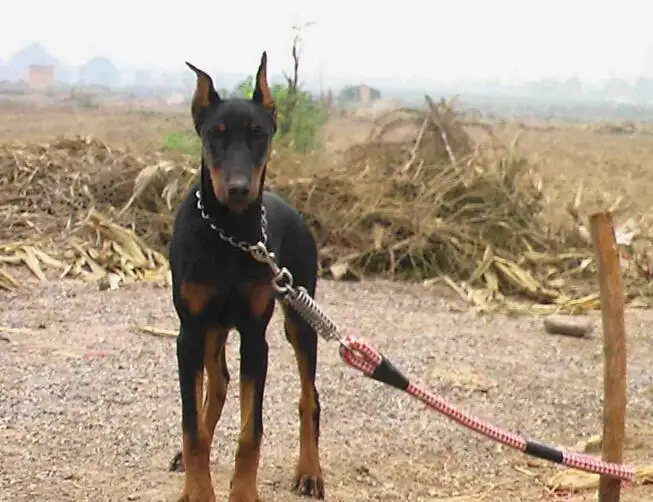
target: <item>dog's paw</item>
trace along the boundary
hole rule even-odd
[[[169,464],[169,472],[184,472],[183,454],[181,450],[174,455]]]
[[[178,498],[178,502],[216,502],[215,496],[212,490],[199,490],[197,491],[185,492]]]
[[[240,492],[232,491],[229,495],[228,502],[263,502],[256,492]]]
[[[297,472],[293,480],[293,491],[300,495],[320,500],[324,500],[325,496],[324,481],[321,474],[315,475],[313,476]]]
[[[229,493],[228,502],[263,502],[261,498],[259,497],[256,485],[254,485],[240,481],[236,481],[232,478],[229,484]]]

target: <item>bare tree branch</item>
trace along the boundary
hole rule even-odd
[[[280,128],[279,134],[282,138],[291,132],[293,123],[293,116],[298,102],[299,84],[299,70],[301,54],[301,34],[302,30],[316,23],[312,21],[298,26],[293,26],[293,30],[295,34],[293,41],[291,52],[291,56],[293,60],[293,70],[290,76],[284,72],[283,75],[286,80],[288,93],[286,105],[284,111],[284,121]]]

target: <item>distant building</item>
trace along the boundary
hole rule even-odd
[[[105,57],[99,56],[91,59],[79,67],[79,82],[85,85],[108,87],[119,85],[121,78],[120,72],[110,59]]]
[[[338,101],[342,104],[356,104],[366,106],[372,102],[381,98],[381,92],[378,90],[364,84],[353,86],[348,86],[342,89],[339,95]]]
[[[46,90],[52,88],[54,85],[54,65],[45,65],[33,64],[28,67],[28,85],[31,90]]]

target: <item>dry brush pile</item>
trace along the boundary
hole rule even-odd
[[[162,159],[150,158],[144,159],[123,150],[114,150],[104,144],[89,138],[78,137],[60,139],[50,144],[31,144],[15,143],[0,145],[0,265],[25,265],[39,280],[47,277],[45,270],[55,271],[59,277],[82,277],[90,280],[101,279],[114,272],[122,279],[142,279],[160,276],[165,264],[165,257],[114,218],[115,208],[128,200],[133,190],[134,178],[144,169],[151,165],[169,165]],[[23,289],[23,285],[5,267],[0,269],[0,287],[7,289]]]
[[[447,101],[434,102],[427,97],[425,109],[392,111],[379,119],[369,141],[350,147],[337,167],[309,168],[317,159],[294,157],[280,150],[273,156],[268,174],[270,186],[297,207],[308,220],[320,244],[322,273],[338,279],[354,279],[370,275],[446,282],[468,301],[479,307],[507,296],[526,298],[550,309],[580,310],[597,306],[596,295],[582,296],[574,286],[592,276],[593,269],[591,248],[576,225],[553,229],[541,217],[544,200],[541,183],[534,181],[530,164],[516,153],[515,145],[501,145],[488,126],[465,119]],[[80,136],[44,145],[15,144],[0,146],[0,222],[0,263],[25,263],[36,276],[44,277],[41,267],[60,269],[58,274],[96,278],[112,273],[124,279],[154,277],[165,272],[165,256],[174,210],[198,172],[194,158],[156,154],[145,158]],[[489,141],[474,141],[469,132],[472,127],[482,128]],[[7,287],[16,287],[6,267],[0,280]],[[388,139],[396,130],[415,132],[404,139]]]

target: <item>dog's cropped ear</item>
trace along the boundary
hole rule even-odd
[[[199,133],[206,111],[216,106],[220,103],[221,99],[214,87],[211,77],[205,72],[186,61],[186,65],[195,73],[197,78],[195,92],[194,90],[191,106],[191,112],[195,126],[196,131]]]
[[[267,56],[266,51],[263,51],[259,67],[256,76],[255,87],[252,99],[257,102],[263,105],[268,111],[274,115],[275,111],[275,106],[271,91],[267,81]]]

